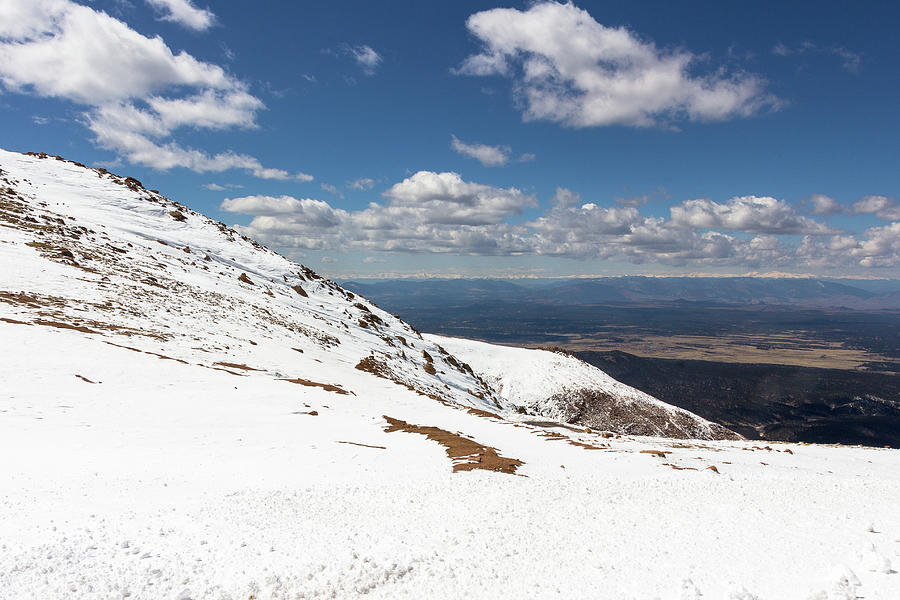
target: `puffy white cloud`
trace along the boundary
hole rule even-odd
[[[845,207],[833,198],[829,196],[821,194],[815,194],[810,197],[809,201],[811,204],[810,214],[818,216],[828,216],[841,213],[845,211]]]
[[[477,159],[482,165],[488,167],[503,166],[509,163],[513,159],[512,150],[509,146],[503,145],[468,144],[460,140],[453,134],[451,137],[451,147],[458,153],[464,156]],[[514,160],[518,162],[529,162],[535,160],[535,154],[531,153],[524,153]]]
[[[248,93],[243,85],[236,84],[228,91],[205,90],[193,96],[178,98],[166,98],[155,96],[147,99],[147,103],[167,131],[183,126],[213,129],[223,129],[235,127],[244,128],[256,128],[255,117],[256,112],[264,108],[262,101]]]
[[[150,5],[159,12],[162,20],[175,22],[185,27],[198,31],[204,31],[210,28],[215,22],[215,15],[208,9],[199,9],[189,0],[144,0]]]
[[[555,207],[563,209],[577,206],[582,203],[580,195],[566,188],[558,187],[551,201],[551,205]]]
[[[263,216],[284,215],[291,215],[298,222],[310,227],[334,227],[340,224],[348,214],[344,211],[333,209],[327,202],[310,199],[298,199],[284,195],[278,197],[258,195],[224,199],[221,205],[221,209],[230,212]]]
[[[796,252],[797,258],[812,266],[829,269],[842,267],[867,268],[900,268],[900,222],[894,222],[886,225],[865,230],[858,238],[854,235],[837,235],[825,238],[806,236]]]
[[[234,81],[218,66],[199,61],[185,52],[174,54],[160,37],[148,38],[133,30],[124,23],[92,8],[66,0],[30,0],[30,2],[13,4],[31,4],[25,23],[19,26],[0,26],[0,80],[8,89],[33,92],[39,95],[65,98],[93,106],[129,98],[140,97],[174,86],[187,86],[221,90],[233,87]]]
[[[30,0],[26,2],[0,2],[0,84],[5,90],[70,100],[88,108],[82,117],[99,145],[113,151],[133,163],[163,169],[181,166],[200,172],[215,172],[237,168],[262,178],[312,180],[309,175],[265,167],[255,158],[229,151],[212,154],[181,146],[171,138],[176,130],[183,127],[211,129],[255,128],[255,116],[265,105],[250,93],[245,84],[225,72],[220,66],[198,60],[186,52],[174,53],[160,37],[146,37],[108,14],[68,0]],[[185,0],[160,0],[159,5],[167,7],[172,18],[189,19],[191,4]]]
[[[503,166],[509,162],[511,153],[511,148],[507,146],[493,146],[482,144],[468,144],[461,141],[455,135],[451,137],[451,145],[454,150],[461,155],[476,159],[484,166]]]
[[[422,215],[425,221],[431,223],[480,225],[501,223],[508,215],[521,213],[525,208],[538,207],[537,199],[513,187],[504,189],[462,180],[457,173],[447,172],[439,173],[428,171],[421,171],[388,189],[383,195],[390,199],[392,208],[409,210]]]
[[[351,250],[373,253],[449,253],[458,255],[491,256],[537,255],[587,260],[623,260],[638,264],[662,264],[674,266],[731,267],[755,270],[802,270],[813,266],[823,273],[857,268],[900,267],[900,222],[869,229],[859,235],[838,234],[817,221],[798,215],[791,205],[768,197],[737,197],[726,202],[688,201],[672,209],[671,218],[642,214],[638,206],[604,205],[583,201],[578,193],[559,187],[541,216],[518,224],[513,217],[536,204],[536,200],[514,188],[498,188],[464,180],[458,174],[421,171],[391,187],[384,195],[386,201],[348,212],[323,201],[290,197],[250,196],[223,200],[222,210],[254,216],[248,225],[237,227],[245,233],[288,252],[298,249],[337,252]],[[794,235],[807,232],[798,244]]]
[[[852,251],[853,255],[859,259],[859,265],[865,267],[891,267],[900,266],[900,222],[895,222],[884,226],[868,229],[865,233],[866,238],[860,242],[858,247]]]
[[[900,206],[896,199],[878,195],[872,195],[863,198],[853,204],[852,209],[855,214],[874,214],[880,219],[888,221],[900,220]]]
[[[523,229],[507,225],[504,218],[523,212],[523,208],[537,206],[537,199],[514,188],[506,189],[465,181],[457,174],[422,171],[394,185],[385,194],[386,204],[371,203],[364,209],[353,211],[337,209],[322,201],[287,197],[252,196],[224,200],[221,209],[255,216],[243,231],[280,247],[315,249],[359,249],[401,252],[454,252],[470,254],[505,254],[530,251]]]
[[[717,228],[755,233],[778,234],[820,234],[835,233],[826,224],[798,214],[791,205],[771,197],[744,196],[733,198],[725,203],[719,203],[706,199],[689,200],[670,208],[672,224],[698,229],[710,229]]]
[[[292,174],[284,170],[265,167],[254,157],[229,151],[212,155],[195,149],[186,149],[174,142],[158,143],[143,134],[127,129],[121,129],[101,119],[89,120],[89,128],[95,133],[97,142],[101,146],[114,151],[132,163],[144,165],[163,170],[179,167],[186,168],[199,173],[214,172],[221,172],[232,169],[244,170],[259,178],[265,179],[311,181],[313,176],[303,173]]]
[[[495,9],[474,13],[467,21],[468,30],[484,44],[482,51],[467,58],[455,72],[470,75],[501,75],[513,78],[515,94],[523,106],[525,120],[549,120],[575,127],[602,126],[616,124],[643,127],[684,119],[696,121],[713,121],[752,115],[767,107],[778,107],[778,99],[766,92],[764,83],[758,76],[742,73],[729,74],[720,69],[705,75],[692,75],[691,68],[700,60],[686,50],[662,50],[623,27],[607,27],[595,21],[589,13],[570,3],[540,2],[523,11],[512,9]]]

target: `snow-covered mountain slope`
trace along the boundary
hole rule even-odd
[[[562,424],[536,425],[454,359],[400,321],[246,239],[130,181],[59,160],[2,153],[0,162],[0,315],[0,600],[111,599],[459,598],[550,598],[897,599],[900,595],[899,471],[897,450],[603,435]]]
[[[470,340],[426,334],[426,339],[438,344],[459,359],[473,365],[478,375],[502,398],[535,414],[561,421],[619,433],[689,439],[742,439],[738,435],[724,427],[706,420],[690,412],[662,402],[636,389],[617,381],[602,371],[572,356],[555,351],[506,347]]]
[[[356,368],[386,378],[427,396],[494,412],[504,408],[472,373],[394,316],[226,227],[145,188],[138,182],[56,158],[0,152],[0,224],[3,234],[0,316],[8,323],[79,330],[98,339],[212,369],[223,369],[239,375],[261,371],[274,378],[307,380],[317,385],[349,384],[345,371]],[[345,391],[358,393],[361,386],[354,383]]]

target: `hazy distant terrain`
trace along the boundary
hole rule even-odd
[[[741,306],[754,305],[768,305],[810,308],[850,308],[856,310],[900,309],[900,280],[874,280],[738,277],[650,277],[629,276],[587,279],[444,279],[358,280],[342,282],[350,289],[357,289],[384,303],[406,306],[451,306],[495,300],[506,303],[529,302],[570,305],[591,305],[609,303],[632,303],[687,301]]]
[[[900,282],[887,280],[859,282],[792,279],[628,277],[624,278],[523,282],[503,280],[420,280],[347,282],[347,287],[364,295],[424,331],[514,345],[558,346],[577,351],[580,357],[620,380],[654,396],[722,424],[749,437],[799,441],[900,446],[900,310],[896,309]]]
[[[889,302],[895,292],[871,292],[844,284],[802,279],[705,278],[651,278],[631,277],[590,280],[560,280],[526,284],[504,280],[413,280],[345,283],[347,288],[367,296],[389,311],[397,313],[421,330],[508,344],[540,346],[557,345],[576,350],[622,350],[639,356],[731,362],[784,364],[828,368],[900,371],[900,309],[854,310],[824,305],[846,302],[855,293],[859,305]],[[885,289],[900,286],[900,282],[883,282]],[[632,298],[622,299],[626,291]]]
[[[621,352],[587,352],[578,352],[579,357],[626,384],[636,387],[660,399],[720,423],[750,439],[763,437],[771,440],[900,446],[900,379],[897,375],[845,370],[808,368],[791,366],[742,364],[638,357]]]

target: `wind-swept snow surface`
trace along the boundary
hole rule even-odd
[[[130,181],[60,160],[1,153],[0,163],[0,290],[0,599],[72,599],[469,598],[550,598],[897,599],[900,595],[899,455],[896,450],[599,435],[564,425],[538,427],[512,412],[513,404],[476,375],[490,371],[448,354],[398,320],[317,275]]]
[[[439,344],[455,356],[476,366],[476,371],[500,397],[532,413],[562,421],[620,433],[690,439],[742,439],[738,435],[724,427],[706,420],[690,412],[662,402],[643,392],[617,381],[602,371],[573,356],[557,351],[505,347],[471,340],[432,335],[426,335],[427,339]]]

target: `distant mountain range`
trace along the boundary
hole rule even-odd
[[[900,280],[865,281],[824,279],[743,277],[650,277],[628,276],[589,279],[517,280],[484,279],[362,280],[342,281],[344,287],[387,307],[458,306],[500,301],[504,303],[529,302],[564,305],[623,304],[669,302],[689,302],[727,305],[788,306],[803,308],[842,308],[860,310],[900,309]]]

